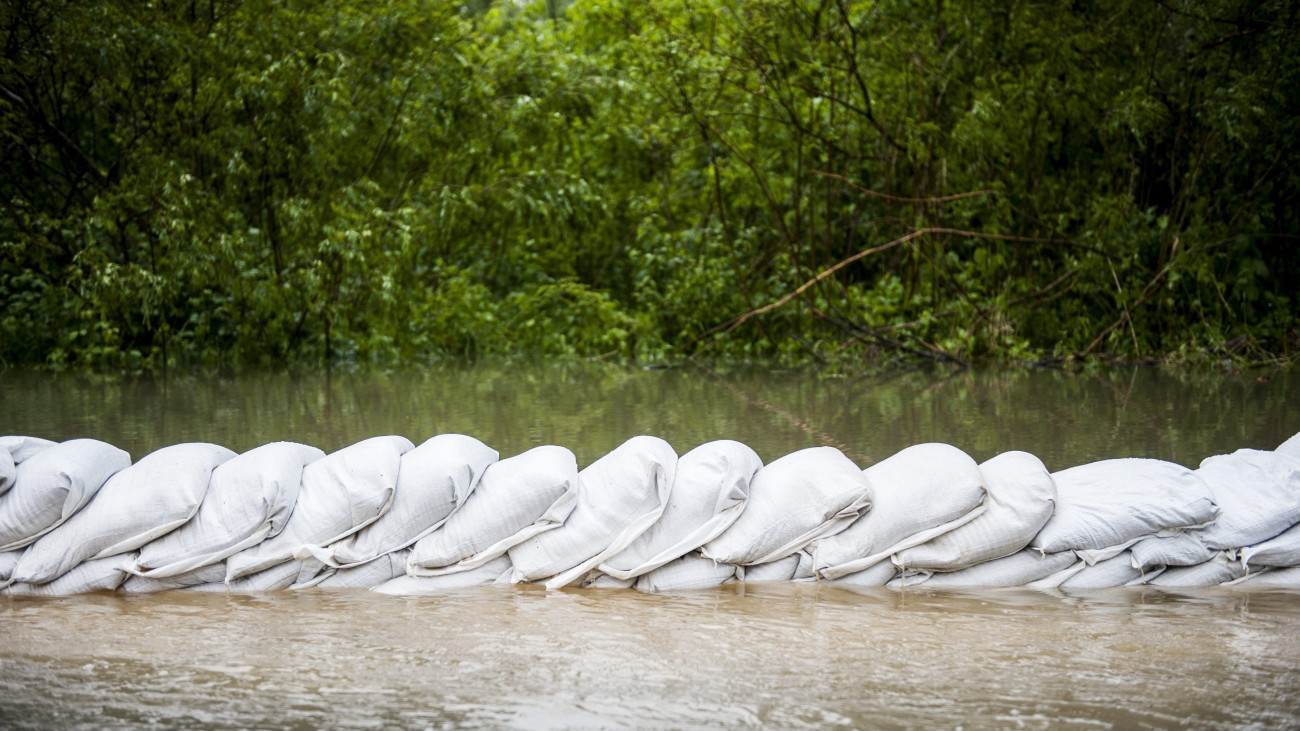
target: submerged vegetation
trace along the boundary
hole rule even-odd
[[[655,363],[693,356],[769,360],[844,369],[897,357],[965,362],[990,358],[1055,362],[1089,358],[1290,361],[1300,352],[1300,6],[1280,0],[1002,3],[823,0],[579,0],[575,2],[202,0],[172,2],[13,0],[0,7],[0,356],[5,363],[105,369],[347,362],[388,364],[441,359],[593,357]]]

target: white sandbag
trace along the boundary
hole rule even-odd
[[[35,437],[25,436],[0,436],[0,495],[4,494],[12,487],[16,479],[16,466],[42,450],[55,446],[56,442]]]
[[[397,481],[401,456],[413,447],[409,440],[399,436],[383,436],[364,440],[312,462],[303,469],[301,486],[296,504],[282,531],[277,535],[227,558],[227,581],[256,573],[292,559],[302,546],[327,544],[345,537],[376,520],[390,508]]]
[[[1092,589],[1118,587],[1133,584],[1142,583],[1145,574],[1140,570],[1133,567],[1131,557],[1127,554],[1121,554],[1117,556],[1084,568],[1058,584],[1061,589]],[[1146,574],[1148,579],[1153,574]]]
[[[77,439],[34,451],[18,464],[15,486],[0,497],[0,551],[13,550],[28,545],[66,521],[89,502],[112,475],[131,466],[129,453],[103,442],[90,439]]]
[[[20,464],[41,451],[56,446],[58,442],[31,436],[11,435],[7,436],[0,436],[0,448],[9,453],[14,464]]]
[[[0,449],[0,497],[12,487],[16,479],[16,465],[10,454],[7,450]]]
[[[1300,525],[1296,525],[1277,536],[1257,545],[1244,548],[1240,551],[1240,557],[1244,566],[1294,567],[1300,566]]]
[[[878,587],[887,585],[898,575],[898,569],[890,561],[880,561],[863,570],[841,576],[829,582],[837,586]]]
[[[512,579],[517,582],[547,579],[547,589],[556,589],[573,583],[605,560],[621,552],[660,518],[668,501],[675,474],[677,455],[667,442],[656,437],[638,436],[629,440],[597,460],[579,473],[579,494],[572,512],[561,526],[534,536],[510,548],[509,552],[514,568]]]
[[[1235,580],[1246,575],[1247,569],[1238,562],[1230,559],[1223,553],[1219,553],[1211,560],[1192,566],[1170,568],[1146,582],[1151,585],[1165,587],[1193,587],[1214,586]]]
[[[473,491],[487,468],[497,461],[498,453],[475,438],[459,434],[443,434],[431,438],[402,456],[392,508],[376,521],[350,536],[327,547],[311,547],[310,552],[329,566],[340,568],[355,567],[381,556],[407,547],[439,528]]]
[[[639,577],[635,585],[636,590],[648,593],[712,588],[735,581],[738,567],[731,564],[721,563],[702,557],[696,552],[670,562]]]
[[[431,595],[453,590],[485,585],[508,582],[513,567],[508,556],[501,555],[475,567],[459,572],[433,576],[399,576],[370,589],[381,594],[404,596],[416,596]]]
[[[217,563],[282,531],[297,502],[304,467],[325,456],[318,448],[290,442],[275,442],[252,449],[218,466],[212,473],[207,494],[193,518],[183,526],[145,545],[141,550],[133,572],[143,576],[162,578],[186,573],[197,568]]]
[[[170,446],[154,452],[108,479],[90,502],[66,521],[30,546],[13,572],[15,580],[42,584],[57,578],[83,561],[132,551],[182,525],[195,514],[207,490],[212,469],[235,456],[234,452],[215,444],[190,443]],[[55,451],[57,447],[44,451],[25,465]]]
[[[579,481],[576,460],[571,450],[557,446],[542,446],[493,464],[486,469],[478,485],[458,510],[449,516],[442,526],[415,543],[407,565],[407,573],[414,576],[434,576],[477,568],[503,555],[510,547],[561,524],[572,511],[577,499]]]
[[[1269,569],[1256,574],[1249,574],[1233,582],[1228,582],[1228,585],[1256,589],[1275,588],[1300,589],[1300,567]]]
[[[141,594],[156,593],[161,591],[174,590],[210,583],[220,583],[224,581],[226,570],[224,562],[216,562],[184,572],[163,577],[141,576],[133,572],[119,588],[122,593]]]
[[[1211,548],[1223,550],[1235,549],[1256,544],[1274,537],[1300,521],[1300,461],[1276,452],[1242,449],[1232,454],[1209,457],[1203,461],[1196,473],[1209,488],[1213,499],[1220,511],[1216,520],[1211,524],[1195,531],[1202,542]]]
[[[596,572],[588,577],[583,584],[583,588],[606,589],[628,589],[633,588],[636,582],[636,578],[621,579],[602,573]]]
[[[600,564],[601,572],[622,579],[634,578],[680,557],[718,536],[739,517],[748,499],[750,481],[763,464],[757,454],[747,446],[736,441],[722,440],[700,445],[678,459],[670,498],[660,518],[622,552]]]
[[[818,575],[825,579],[835,579],[864,569],[889,558],[893,554],[929,541],[977,518],[986,511],[984,478],[976,462],[961,450],[948,444],[931,443],[911,446],[863,471],[874,491],[871,510],[837,534],[815,540],[810,546]]]
[[[309,583],[317,588],[328,589],[350,588],[369,589],[398,577],[406,575],[405,570],[411,549],[404,549],[383,555],[375,559],[350,568],[329,569],[322,573],[319,579]],[[294,584],[291,589],[306,588],[306,585]]]
[[[1075,565],[1079,560],[1071,551],[1044,555],[1036,551],[1026,549],[1005,557],[989,561],[964,569],[952,572],[926,572],[908,577],[908,586],[923,584],[928,588],[966,588],[1023,586],[1050,576]],[[899,588],[891,581],[890,588]]]
[[[725,563],[752,565],[772,562],[795,553],[816,539],[842,530],[872,507],[872,486],[863,472],[838,450],[831,447],[815,447],[794,452],[778,459],[759,470],[751,482],[749,500],[739,518],[719,536],[703,546],[700,551],[703,556]]]
[[[99,591],[112,591],[118,588],[129,575],[128,571],[134,560],[133,554],[126,553],[80,563],[51,582],[35,584],[20,582],[11,584],[6,591],[10,596],[67,596],[83,594]]]
[[[1162,566],[1172,567],[1193,566],[1211,560],[1218,552],[1206,546],[1192,533],[1184,532],[1173,536],[1165,537],[1152,536],[1134,543],[1129,549],[1134,568],[1144,570]]]
[[[1215,519],[1217,512],[1208,488],[1191,470],[1176,464],[1152,459],[1127,458],[1101,461],[1068,469],[1052,475],[1058,491],[1056,512],[1030,543],[1031,547],[1044,553],[1113,547],[1152,535],[1172,535],[1181,529],[1206,525]]]
[[[912,569],[952,572],[1011,555],[1026,547],[1051,516],[1055,508],[1057,490],[1049,472],[1038,457],[1025,452],[1013,451],[998,455],[979,466],[987,491],[986,510],[969,522],[922,544],[895,554],[892,561],[897,565]]]
[[[0,585],[8,581],[23,552],[22,549],[0,553]]]
[[[1277,447],[1274,451],[1280,454],[1288,456],[1294,459],[1300,459],[1300,433],[1297,433]]]
[[[253,594],[287,589],[304,576],[313,577],[323,569],[323,564],[313,559],[300,561],[291,559],[261,571],[231,580],[200,584],[188,587],[184,590],[212,593],[245,594]]]
[[[793,580],[800,563],[800,557],[797,553],[775,561],[757,565],[737,567],[737,579],[746,583],[783,582]]]

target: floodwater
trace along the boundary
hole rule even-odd
[[[1220,588],[1174,593],[1145,588],[1078,593],[889,591],[806,585],[734,585],[708,591],[649,596],[626,590],[542,590],[537,587],[487,587],[432,597],[388,597],[361,591],[300,591],[244,597],[171,592],[148,596],[97,595],[56,599],[0,598],[0,728],[208,727],[225,728],[685,728],[689,727],[1054,728],[1279,728],[1300,726],[1300,593]],[[1117,369],[1086,377],[1033,369],[900,374],[878,379],[832,379],[756,372],[654,371],[578,366],[535,369],[484,367],[419,373],[115,380],[0,372],[0,433],[26,433],[56,439],[89,436],[114,442],[135,456],[180,441],[209,440],[240,450],[281,438],[334,449],[375,434],[398,433],[417,441],[449,430],[475,435],[507,456],[544,442],[568,445],[585,465],[635,433],[662,435],[682,453],[704,441],[730,437],[750,443],[766,461],[816,443],[837,445],[863,466],[919,441],[949,441],[982,460],[1009,449],[1034,451],[1054,470],[1109,456],[1155,456],[1195,466],[1203,457],[1244,447],[1271,448],[1300,429],[1300,378],[1290,373],[1216,374]]]

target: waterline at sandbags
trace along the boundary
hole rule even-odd
[[[181,590],[238,594],[280,590],[370,589],[391,594],[430,595],[473,586],[516,583],[650,592],[697,591],[734,582],[826,582],[848,589],[942,590],[1002,586],[1066,592],[1133,586],[1178,590],[1219,585],[1287,589],[1300,562],[1299,461],[1275,452],[1245,450],[1204,460],[1197,471],[1154,459],[1109,460],[1050,473],[1034,455],[1010,451],[980,464],[950,444],[917,444],[863,471],[835,448],[803,449],[764,465],[749,447],[733,441],[708,442],[678,457],[671,444],[653,437],[634,437],[580,471],[572,451],[542,446],[500,461],[494,449],[466,435],[433,436],[416,449],[403,436],[374,437],[328,455],[306,445],[274,442],[238,455],[214,444],[182,444],[155,451],[134,464],[113,446],[87,439],[56,444],[6,437],[20,448],[12,486],[0,501],[46,494],[31,522],[49,532],[0,555],[0,579],[11,596],[56,596],[97,591],[140,593]]]

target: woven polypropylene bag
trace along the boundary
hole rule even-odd
[[[132,551],[182,525],[196,513],[207,490],[213,469],[236,455],[233,451],[213,444],[191,443],[171,446],[156,451],[110,477],[86,506],[28,548],[14,571],[13,580],[34,583],[53,581],[83,561]]]
[[[872,486],[860,469],[838,450],[831,447],[816,447],[794,452],[771,462],[758,471],[751,482],[749,499],[740,517],[719,536],[700,548],[702,555],[720,562],[747,565],[766,563],[791,555],[815,539],[842,530],[872,506]]]

